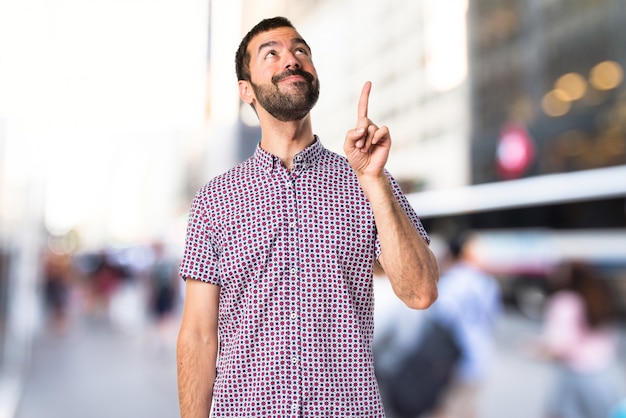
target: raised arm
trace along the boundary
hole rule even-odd
[[[391,145],[391,138],[387,126],[378,127],[367,117],[369,96],[371,89],[371,82],[366,82],[361,93],[358,106],[356,128],[347,132],[344,144],[344,151],[370,203],[375,219],[382,251],[379,260],[396,294],[407,306],[417,309],[426,309],[437,299],[437,283],[439,275],[439,268],[435,257],[397,200],[384,169],[388,158]]]
[[[211,407],[214,381],[216,376],[216,364],[218,352],[218,333],[217,329],[218,317],[219,295],[220,290],[218,286],[187,278],[186,285],[185,300],[180,330],[178,335],[176,356],[177,360],[178,387],[181,418],[207,418]]]

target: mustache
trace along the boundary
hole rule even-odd
[[[289,69],[272,77],[272,82],[275,84],[288,77],[296,75],[305,78],[308,82],[312,83],[315,79],[313,75],[301,69],[297,68],[295,69]]]

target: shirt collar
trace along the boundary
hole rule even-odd
[[[294,170],[300,170],[312,166],[322,155],[325,150],[316,134],[314,137],[314,142],[306,148],[294,156],[293,167],[294,165]],[[279,158],[272,154],[262,149],[259,142],[253,156],[254,161],[261,169],[267,173],[270,173],[281,163]]]

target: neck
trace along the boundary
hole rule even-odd
[[[292,122],[281,122],[273,118],[265,121],[261,121],[262,136],[261,141],[261,148],[279,158],[288,170],[292,169],[294,155],[300,152],[310,145],[314,140],[310,116],[308,115],[301,120]]]

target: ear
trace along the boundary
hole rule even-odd
[[[254,92],[249,82],[244,80],[239,80],[238,83],[239,93],[242,100],[244,102],[247,104],[252,104],[252,102],[254,98]]]

